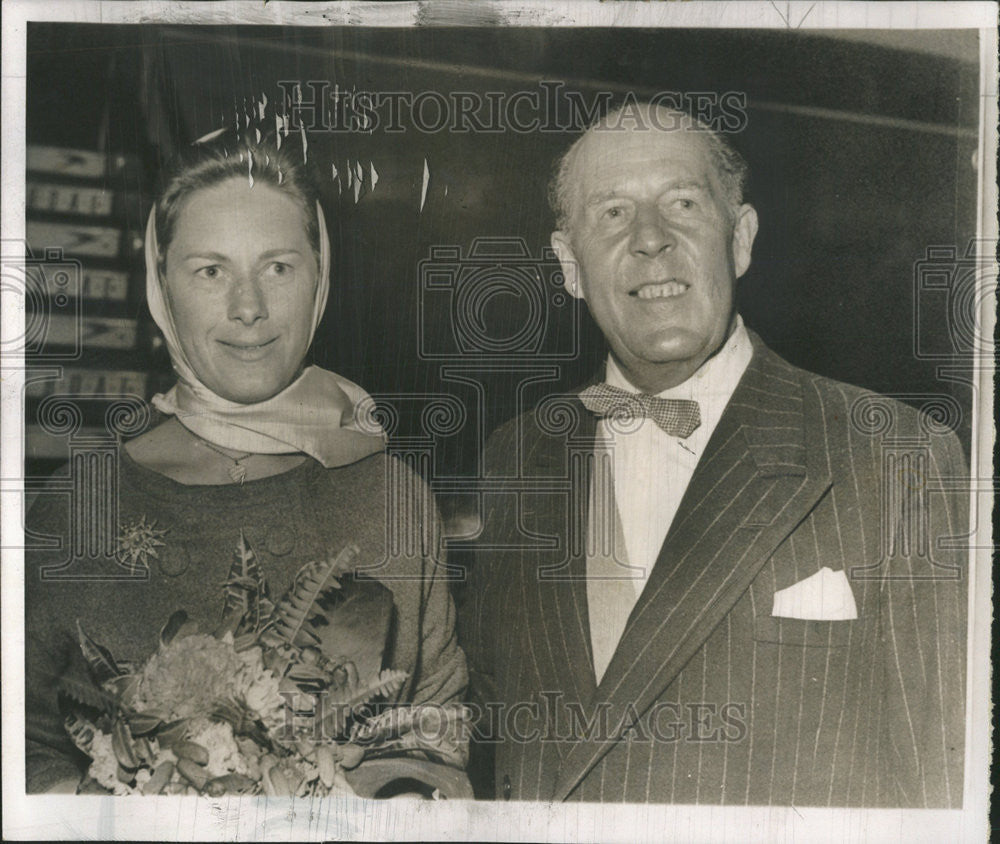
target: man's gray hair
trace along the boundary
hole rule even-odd
[[[724,199],[730,215],[734,219],[743,199],[749,172],[748,164],[741,154],[719,133],[687,113],[647,103],[621,106],[594,121],[557,161],[549,188],[549,203],[556,217],[556,229],[568,232],[572,220],[575,202],[575,188],[571,176],[583,141],[593,132],[608,126],[607,131],[621,131],[620,118],[630,119],[638,124],[643,116],[649,118],[651,109],[656,109],[677,119],[679,125],[668,128],[660,125],[659,120],[648,120],[653,124],[636,127],[652,131],[684,130],[699,133],[706,142],[724,193]],[[618,128],[609,128],[616,123]]]

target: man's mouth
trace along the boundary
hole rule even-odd
[[[689,289],[690,285],[684,282],[673,280],[662,282],[645,284],[635,290],[631,291],[629,295],[645,300],[662,299],[672,298],[681,295]]]

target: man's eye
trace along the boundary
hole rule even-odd
[[[689,210],[693,210],[698,206],[694,199],[687,198],[680,198],[674,201],[675,206],[682,210],[688,211]]]
[[[602,215],[603,218],[610,221],[619,221],[626,217],[627,209],[623,206],[612,206],[605,209]]]

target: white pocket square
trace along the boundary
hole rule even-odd
[[[823,567],[817,573],[775,593],[773,603],[772,616],[809,620],[849,620],[857,618],[857,608],[849,582],[843,570],[834,571],[828,567]]]

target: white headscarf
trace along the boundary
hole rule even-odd
[[[360,386],[336,374],[315,366],[308,367],[287,387],[271,398],[255,404],[242,404],[221,398],[202,383],[184,354],[163,289],[159,271],[154,207],[150,214],[146,229],[145,246],[147,300],[152,316],[164,336],[178,383],[166,393],[155,395],[151,402],[162,413],[176,416],[179,422],[200,438],[225,448],[261,454],[307,453],[328,468],[350,464],[385,448],[385,436],[368,415],[363,431],[354,417],[358,403],[372,401]],[[311,342],[325,309],[329,290],[330,245],[322,210],[317,202],[318,225],[320,242],[320,266],[309,338]]]

